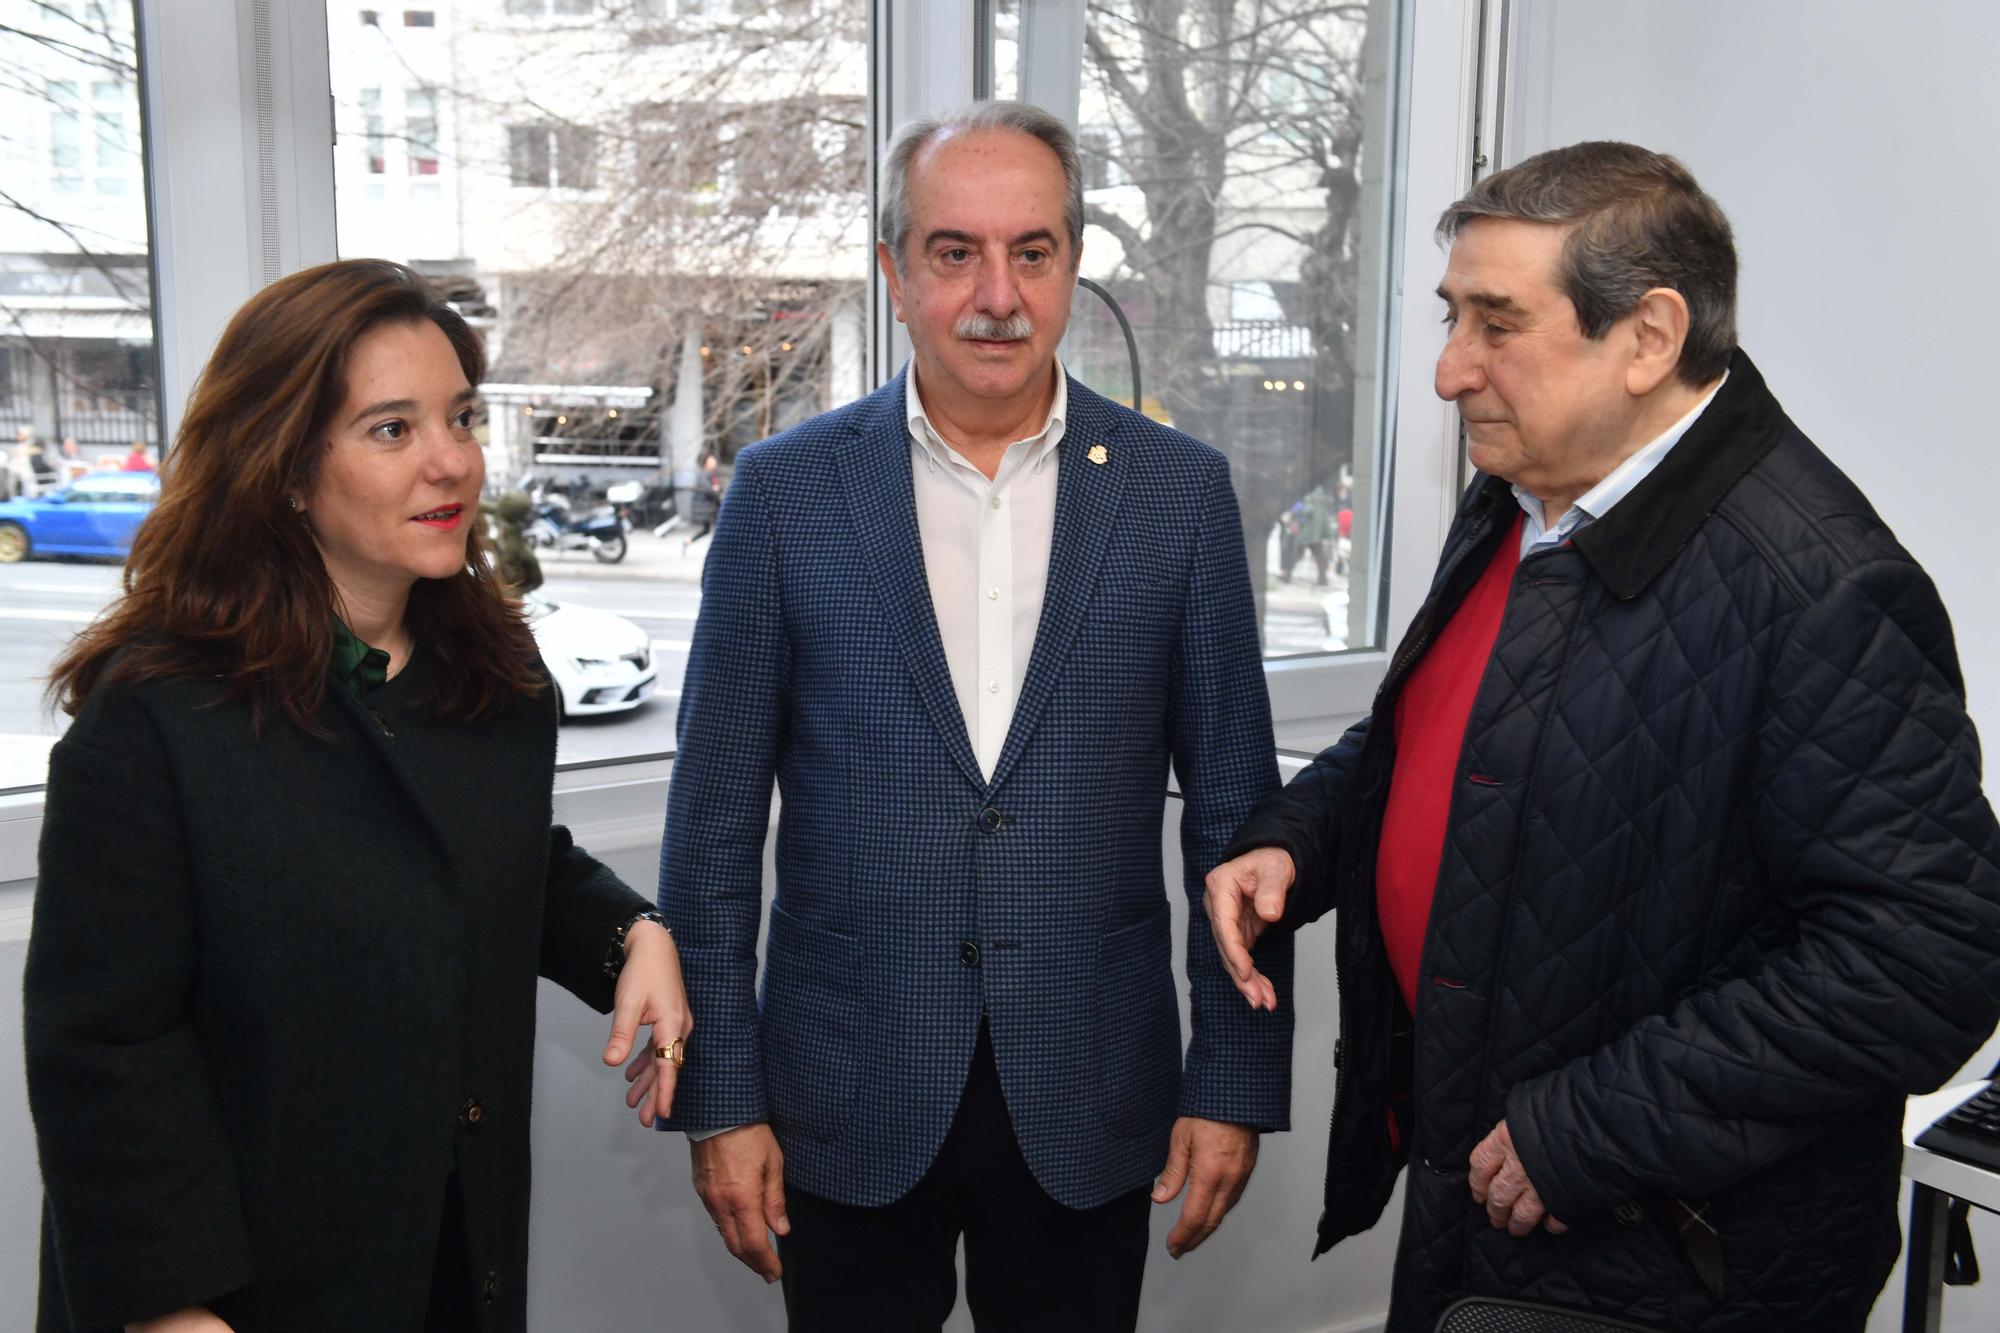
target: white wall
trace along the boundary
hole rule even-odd
[[[2000,597],[1995,590],[1992,316],[1999,289],[1988,253],[2000,187],[1991,168],[1993,127],[2000,124],[2000,8],[1985,0],[1935,0],[1904,6],[1865,0],[1709,0],[1607,4],[1598,0],[1517,0],[1503,165],[1546,148],[1589,138],[1625,139],[1680,156],[1733,221],[1741,260],[1741,341],[1792,418],[1855,480],[1936,581],[1955,625],[1973,718],[1986,721],[1989,751],[2000,737]],[[1946,1329],[2000,1328],[2000,1290],[1987,1286],[1947,1294]],[[1900,1270],[1870,1325],[1877,1333],[1899,1325]],[[2000,1219],[1979,1213],[1974,1228],[1990,1264],[2000,1256]],[[2000,1053],[1997,1042],[1966,1067],[1983,1076]]]
[[[0,936],[0,1329],[25,1332],[33,1327],[33,1294],[36,1288],[41,1187],[24,1089],[21,981],[26,949],[24,934],[11,938]],[[9,886],[0,890],[0,918],[6,916],[5,903],[20,901],[27,886]]]
[[[1993,127],[2000,124],[2000,7],[1983,0],[1929,0],[1922,5],[1885,6],[1874,0],[1678,0],[1674,3],[1604,4],[1591,0],[1516,0],[1518,31],[1505,161],[1583,138],[1623,138],[1680,156],[1733,220],[1741,259],[1741,340],[1792,417],[1857,482],[1935,579],[1954,618],[1973,714],[2000,729],[2000,600],[1995,593],[1994,499],[1988,489],[1995,432],[1992,408],[1995,278],[1989,251],[2000,186],[1991,168]]]

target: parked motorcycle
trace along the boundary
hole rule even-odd
[[[537,494],[524,532],[529,542],[536,546],[557,550],[587,549],[600,563],[617,563],[625,557],[628,545],[625,525],[612,505],[599,505],[578,516],[571,513],[568,500],[559,494]]]

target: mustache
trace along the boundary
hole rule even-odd
[[[1034,331],[1032,323],[1020,312],[1002,321],[975,311],[963,317],[954,327],[954,334],[963,339],[987,341],[1021,341],[1030,338]]]

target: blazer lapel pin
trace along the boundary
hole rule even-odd
[[[1102,465],[1108,462],[1108,452],[1104,444],[1092,445],[1087,454],[1088,460],[1095,465]]]

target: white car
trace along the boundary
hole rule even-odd
[[[557,686],[564,717],[599,714],[638,708],[651,693],[656,677],[649,634],[627,619],[583,606],[555,603],[535,592],[523,597],[526,614],[544,662]]]

